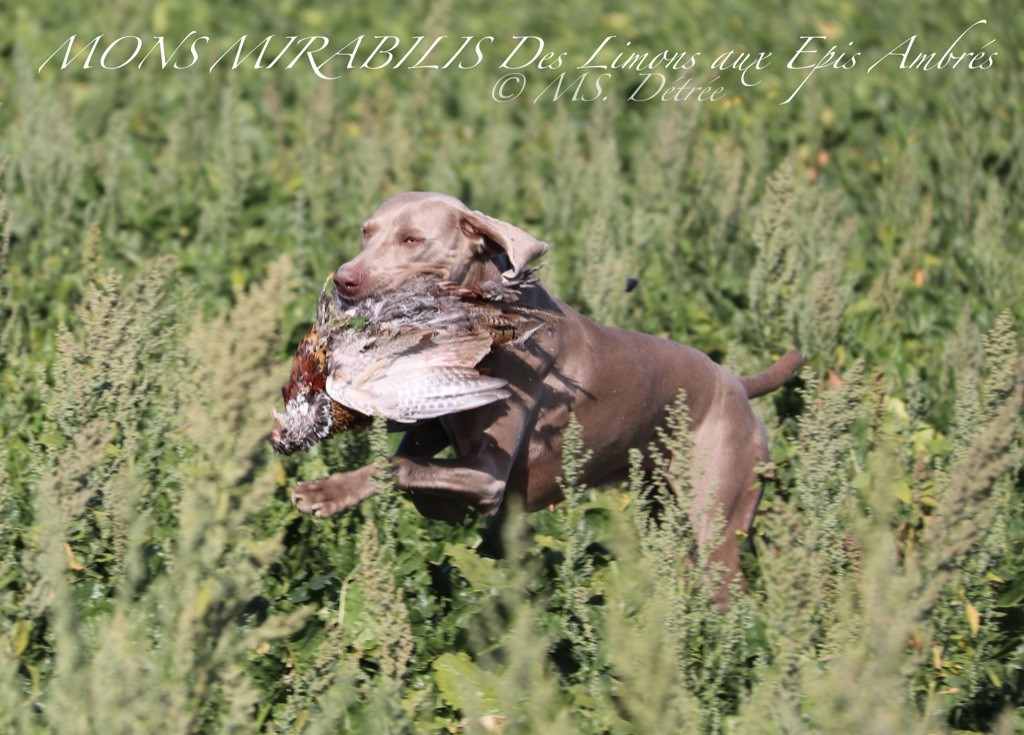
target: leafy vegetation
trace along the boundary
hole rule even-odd
[[[908,4],[693,2],[675,7],[642,3],[625,12],[576,0],[537,12],[525,5],[388,2],[298,10],[282,0],[244,6],[123,2],[77,7],[22,3],[0,30],[0,691],[2,733],[423,732],[1011,732],[1024,728],[1024,500],[1020,375],[1024,215],[1024,130],[1020,108],[1023,20],[1006,2]],[[300,457],[274,458],[264,440],[292,350],[308,325],[323,276],[356,251],[360,221],[388,195],[410,189],[444,190],[553,244],[542,278],[551,290],[599,320],[693,343],[741,373],[755,372],[794,344],[810,357],[798,382],[754,404],[768,425],[772,456],[747,568],[750,591],[719,614],[710,599],[717,570],[695,550],[684,484],[667,481],[688,455],[685,414],[677,410],[653,481],[597,490],[577,483],[586,448],[567,437],[561,506],[526,516],[512,502],[497,519],[452,525],[424,520],[379,472],[379,496],[328,522],[298,516],[286,498],[294,482],[384,459],[390,444],[382,429],[343,435]],[[980,17],[999,54],[991,70],[821,72],[786,106],[794,77],[774,66],[759,86],[735,90],[728,104],[629,103],[621,87],[604,102],[493,102],[489,70],[354,72],[332,83],[304,69],[37,69],[69,37],[207,33],[222,50],[243,35],[535,35],[582,60],[608,34],[645,49],[788,51],[809,33],[879,56],[911,36],[940,49]],[[555,80],[551,71],[530,71],[531,85]]]

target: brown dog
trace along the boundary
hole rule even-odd
[[[544,508],[563,499],[557,483],[562,470],[561,438],[572,411],[578,416],[586,447],[594,452],[581,480],[591,486],[621,482],[627,477],[629,449],[648,447],[681,389],[685,389],[689,407],[695,458],[693,520],[699,543],[714,537],[709,510],[719,508],[726,524],[723,539],[713,556],[733,574],[740,568],[737,532],[749,530],[762,492],[754,467],[768,455],[764,427],[751,410],[748,399],[775,390],[791,377],[803,359],[793,350],[761,375],[738,378],[695,349],[671,341],[597,324],[548,294],[539,284],[524,287],[523,302],[558,314],[557,324],[534,335],[524,349],[496,349],[481,364],[482,369],[507,380],[512,396],[504,401],[426,422],[408,429],[393,460],[398,485],[426,517],[459,521],[471,507],[486,515],[495,514],[507,493],[520,496],[529,511]],[[457,283],[472,285],[499,278],[518,279],[528,264],[547,251],[548,246],[517,227],[469,209],[462,202],[443,194],[412,192],[389,198],[363,226],[363,252],[337,270],[334,279],[337,292],[352,300],[395,286],[426,272]],[[344,511],[373,494],[372,465],[300,485],[291,496],[296,509],[322,518]],[[441,459],[434,456],[451,444],[457,457]]]

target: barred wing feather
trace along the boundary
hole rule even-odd
[[[408,423],[476,408],[510,396],[505,380],[481,375],[474,367],[490,351],[492,340],[485,332],[458,333],[425,331],[414,339],[400,339],[387,346],[374,339],[371,350],[356,352],[367,359],[355,359],[351,346],[333,351],[325,391],[334,400],[357,411],[370,415],[381,415],[391,420]]]

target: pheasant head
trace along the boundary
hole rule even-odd
[[[299,344],[293,362],[289,382],[281,389],[285,405],[285,413],[272,411],[274,427],[269,440],[276,453],[286,454],[307,450],[320,441],[354,427],[369,423],[369,417],[351,411],[331,399],[325,391],[327,366],[326,346],[320,338],[318,327],[314,325]]]

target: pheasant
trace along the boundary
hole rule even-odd
[[[509,397],[506,380],[483,375],[475,366],[496,346],[523,343],[550,319],[547,314],[518,303],[518,289],[530,280],[511,285],[492,281],[475,288],[444,282],[432,276],[422,276],[400,288],[352,304],[339,298],[329,277],[319,297],[315,321],[299,345],[292,366],[290,381],[282,389],[286,412],[273,411],[274,429],[269,441],[280,455],[307,450],[318,442],[349,429],[367,427],[377,414],[393,422],[405,424],[475,408]]]

